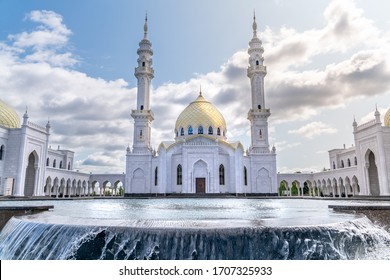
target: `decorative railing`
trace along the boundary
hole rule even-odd
[[[153,112],[150,110],[132,110],[132,114],[151,114],[149,115],[154,116]]]
[[[270,109],[250,109],[249,113],[270,113]]]
[[[27,123],[28,126],[34,129],[39,130],[45,132],[46,132],[46,128],[40,125],[33,123],[29,121]]]
[[[367,128],[376,124],[376,120],[372,120],[370,121],[365,123],[358,126],[357,127],[358,131],[359,130]]]

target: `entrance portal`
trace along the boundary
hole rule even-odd
[[[196,178],[196,193],[205,193],[205,188],[206,190],[205,186],[206,188],[205,178]]]
[[[28,164],[26,169],[25,182],[24,192],[24,196],[32,196],[34,193],[36,176],[36,172],[37,164],[36,165],[37,159],[34,152],[31,152],[28,159]]]
[[[373,152],[371,151],[370,150],[368,157],[368,173],[370,189],[370,194],[373,196],[378,196],[380,195],[380,191],[378,173],[377,166],[375,162],[375,156]]]

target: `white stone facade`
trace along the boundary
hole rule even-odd
[[[297,188],[295,192],[299,195],[328,196],[338,197],[363,196],[390,196],[390,127],[385,121],[385,125],[381,124],[379,112],[376,110],[373,120],[360,125],[353,121],[354,146],[349,148],[335,149],[329,151],[329,157],[330,169],[322,172],[307,174],[296,173],[292,174],[278,174],[278,186],[283,189],[279,191],[280,194],[289,195],[293,194],[292,188]]]
[[[2,125],[4,122],[0,123],[0,195],[7,196],[42,196],[63,197],[95,195],[118,194],[120,189],[124,184],[124,174],[89,174],[83,173],[73,170],[74,152],[69,150],[52,149],[48,146],[50,133],[50,122],[44,127],[29,121],[29,117],[26,111],[23,117],[23,124],[19,127],[9,127]]]
[[[0,194],[20,196],[34,196],[43,195],[43,188],[45,177],[45,159],[47,155],[47,150],[50,126],[43,127],[28,121],[28,115],[25,113],[22,126],[19,128],[0,127],[1,135],[2,159],[0,165],[0,173],[1,183]]]

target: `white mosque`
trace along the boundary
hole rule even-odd
[[[133,149],[127,148],[125,194],[144,193],[183,193],[187,194],[200,193],[216,194],[225,193],[251,193],[273,195],[277,193],[276,159],[275,148],[270,149],[268,141],[268,118],[270,114],[270,110],[266,108],[264,94],[264,78],[266,74],[266,68],[263,64],[263,51],[262,43],[257,36],[257,29],[256,22],[253,23],[253,37],[249,44],[249,66],[247,72],[251,85],[251,93],[247,95],[252,101],[252,106],[248,112],[248,117],[251,127],[251,145],[249,152],[245,154],[243,145],[239,142],[229,142],[226,136],[227,126],[224,118],[218,109],[204,97],[201,91],[197,98],[186,107],[178,117],[174,128],[175,134],[174,141],[165,141],[160,144],[157,153],[153,152],[150,144],[152,135],[151,130],[151,124],[154,118],[150,105],[150,91],[151,81],[153,77],[152,58],[153,53],[150,42],[147,37],[148,28],[146,20],[144,28],[144,39],[139,43],[138,56],[138,66],[135,70],[135,75],[138,80],[137,103],[137,109],[131,112],[134,119],[134,132]]]
[[[227,125],[223,116],[217,108],[206,99],[207,95],[200,90],[198,97],[185,108],[172,126],[174,132],[173,141],[163,141],[155,152],[151,146],[152,130],[151,126],[154,116],[150,100],[151,82],[154,76],[152,65],[152,45],[148,38],[148,27],[146,19],[144,27],[144,37],[139,44],[138,55],[138,65],[135,69],[135,76],[138,81],[136,108],[131,115],[134,120],[133,148],[128,147],[126,154],[126,168],[124,174],[95,174],[83,173],[73,170],[74,152],[67,150],[53,149],[49,146],[50,130],[50,123],[41,126],[31,122],[27,113],[23,114],[23,124],[14,109],[0,100],[0,196],[50,196],[61,197],[102,195],[157,195],[184,194],[211,195],[215,194],[256,195],[298,195],[343,197],[360,196],[390,196],[390,110],[386,113],[383,126],[377,110],[372,121],[359,125],[354,120],[352,128],[356,145],[350,148],[329,150],[330,169],[322,172],[308,174],[304,173],[282,174],[277,172],[275,147],[270,148],[268,140],[268,119],[271,114],[265,103],[264,80],[267,70],[264,64],[262,41],[257,37],[257,25],[254,17],[253,27],[253,36],[249,44],[249,60],[247,72],[252,91],[247,95],[252,101],[247,116],[251,131],[251,145],[246,151],[241,143],[228,141],[227,136]],[[123,194],[117,190],[124,189]]]

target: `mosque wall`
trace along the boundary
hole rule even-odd
[[[152,155],[146,154],[128,154],[126,160],[126,176],[125,193],[151,193],[151,179],[152,174],[151,170],[152,166]]]
[[[334,169],[341,168],[350,167],[354,165],[357,165],[356,152],[355,147],[345,148],[344,146],[344,149],[334,149],[330,151],[329,152],[329,161],[330,169]]]
[[[49,148],[48,150],[48,154],[45,163],[46,167],[50,167],[62,169],[73,170],[73,163],[74,153],[73,151],[65,150],[59,150],[61,149],[56,150]]]
[[[167,162],[167,166],[170,166],[170,175],[167,181],[167,184],[166,189],[167,193],[181,193],[182,191],[182,184],[186,183],[187,178],[182,175],[182,183],[178,182],[178,176],[179,171],[178,170],[178,166],[181,165],[182,169],[182,171],[184,167],[182,154],[178,153],[176,153],[171,155],[171,163]]]
[[[7,178],[9,182],[9,186],[13,189],[8,190],[7,194],[11,195],[15,194],[15,189],[17,181],[18,173],[20,171],[19,164],[19,160],[22,141],[21,143],[21,129],[13,129],[9,130],[8,139],[7,143],[5,147],[6,151],[5,152],[5,160],[6,164],[4,166],[4,178]]]
[[[276,194],[278,188],[277,184],[276,167],[276,154],[272,153],[267,154],[250,154],[251,162],[251,169],[250,167],[251,175],[251,193],[272,194]]]
[[[390,127],[383,127],[383,143],[385,154],[384,152],[386,167],[386,174],[389,181],[390,179]],[[390,183],[388,180],[387,189],[386,191],[388,195],[390,195]]]
[[[0,195],[3,195],[5,190],[5,178],[4,174],[5,162],[6,153],[8,152],[8,144],[7,146],[8,140],[8,129],[4,128],[0,126],[0,173]]]
[[[243,156],[242,159],[242,168],[241,166],[242,173],[241,171],[242,180],[239,181],[241,181],[240,184],[242,186],[242,190],[239,192],[237,193],[243,193],[243,194],[252,192],[251,191],[251,184],[252,180],[251,178],[252,174],[251,165],[251,161],[249,156]],[[245,172],[244,168],[246,168],[246,179],[245,176]]]

